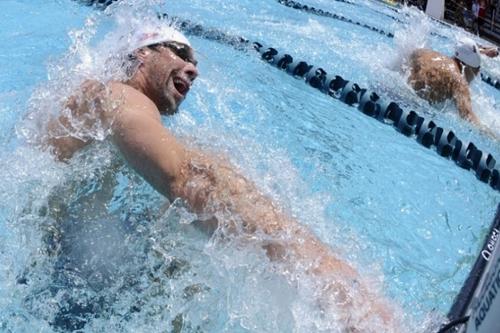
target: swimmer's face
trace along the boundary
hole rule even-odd
[[[145,94],[155,103],[161,114],[173,114],[177,111],[178,107],[185,98],[193,82],[197,76],[198,72],[196,67],[197,63],[195,59],[192,48],[184,44],[173,42],[169,42],[151,45],[142,49],[142,64],[139,70],[143,73],[146,84]]]

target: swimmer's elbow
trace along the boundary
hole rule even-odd
[[[48,145],[50,146],[51,152],[54,155],[56,159],[62,162],[67,162],[73,157],[74,153],[88,144],[88,143],[78,139],[69,137],[62,138],[52,138],[48,140]]]
[[[477,116],[473,113],[470,103],[460,103],[462,104],[457,104],[458,112],[460,117],[474,124],[479,124],[479,120]]]
[[[470,116],[472,113],[471,107],[467,105],[468,104],[464,102],[459,99],[459,100],[456,101],[456,104],[459,116],[464,119],[467,120],[469,120]]]
[[[480,122],[478,117],[471,111],[469,113],[464,116],[461,116],[465,119],[475,125],[480,125]]]

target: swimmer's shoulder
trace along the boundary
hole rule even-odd
[[[148,114],[156,118],[160,119],[160,114],[156,106],[153,101],[141,92],[133,87],[124,83],[116,81],[112,81],[107,84],[110,97],[117,105],[120,110],[130,113]]]

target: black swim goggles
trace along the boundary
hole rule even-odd
[[[152,49],[156,49],[160,47],[164,47],[170,49],[173,53],[184,61],[191,63],[196,66],[197,62],[193,55],[193,51],[191,47],[185,44],[180,43],[178,42],[170,41],[168,42],[164,42],[152,44],[147,46],[147,47]]]

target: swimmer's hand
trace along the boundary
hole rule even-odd
[[[486,47],[480,46],[480,53],[485,55],[491,58],[496,57],[498,56],[500,52],[500,48],[496,47]]]
[[[68,98],[59,117],[49,121],[47,130],[48,134],[45,144],[50,147],[58,159],[62,161],[66,161],[70,159],[76,151],[84,147],[93,141],[96,135],[92,136],[93,128],[99,127],[99,130],[105,131],[107,126],[109,126],[108,115],[106,104],[106,86],[99,81],[91,80],[86,80],[75,94]]]
[[[486,136],[491,139],[498,141],[500,141],[500,136],[494,132],[494,131],[482,124],[480,126],[479,124],[479,129],[480,133]]]

